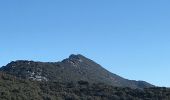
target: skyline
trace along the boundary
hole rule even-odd
[[[1,49],[0,55],[1,57],[0,66],[5,65],[11,61],[20,60],[29,60],[51,62],[60,61],[65,58],[66,58],[71,54],[81,54],[95,61],[111,72],[119,75],[128,79],[146,81],[154,85],[170,87],[170,79],[168,78],[170,69],[170,38],[169,40],[170,34],[170,9],[169,5],[170,1],[166,0],[154,0],[146,1],[148,0],[137,1],[133,0],[127,1],[118,1],[106,0],[108,1],[97,0],[89,1],[91,0],[81,1],[77,0],[67,1],[63,1],[53,0],[49,1],[43,0],[28,0],[30,1],[15,0],[17,1],[9,0],[0,1],[0,45]]]

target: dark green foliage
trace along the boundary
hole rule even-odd
[[[72,82],[67,83],[55,82],[48,82],[50,81],[45,82],[31,81],[32,80],[20,79],[18,78],[4,73],[0,73],[0,100],[170,100],[170,89],[161,87],[148,88],[142,89],[136,89],[119,87],[115,87],[101,83],[96,83],[90,84],[86,81],[81,81],[81,80],[76,83]]]
[[[35,100],[35,99],[37,100],[41,100],[41,98],[39,94],[40,93],[40,89],[36,83],[34,82],[33,82],[26,80],[19,79],[13,76],[5,74],[6,73],[0,73],[0,100]]]
[[[137,81],[129,80],[125,79],[106,70],[96,63],[89,59],[81,55],[72,55],[68,58],[60,62],[53,62],[55,63],[49,62],[38,62],[21,60],[10,63],[0,69],[0,100],[170,100],[170,89],[161,87],[155,87],[147,82],[141,81]]]

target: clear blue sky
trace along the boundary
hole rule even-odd
[[[100,64],[110,71],[129,79],[144,80],[159,86],[166,86],[170,87],[170,11],[170,0],[1,0],[0,5],[0,66],[5,65],[11,61],[21,59],[40,61],[57,61],[67,57],[72,53],[77,54],[77,53],[82,54],[92,59]]]

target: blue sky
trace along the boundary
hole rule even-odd
[[[82,54],[92,59],[100,64],[110,71],[129,79],[140,80],[144,80],[159,86],[166,86],[170,87],[170,36],[170,0],[2,0],[0,3],[0,57],[1,55],[0,66],[5,65],[11,61],[21,59],[40,61],[56,61],[61,60],[67,57],[71,54]]]

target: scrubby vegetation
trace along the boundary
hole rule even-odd
[[[137,81],[125,79],[119,76],[108,71],[93,61],[81,55],[71,55],[70,57],[60,62],[40,62],[28,61],[24,60],[14,61],[0,68],[0,100],[170,100],[170,89],[166,88],[156,87],[155,86],[143,81]]]
[[[170,89],[166,88],[156,87],[152,88],[138,89],[115,87],[108,85],[107,85],[100,83],[95,83],[91,84],[86,81],[78,81],[77,83],[73,82],[64,83],[48,81],[49,82],[44,81],[40,82],[36,81],[21,79],[18,78],[4,73],[0,73],[0,100],[170,100]]]

